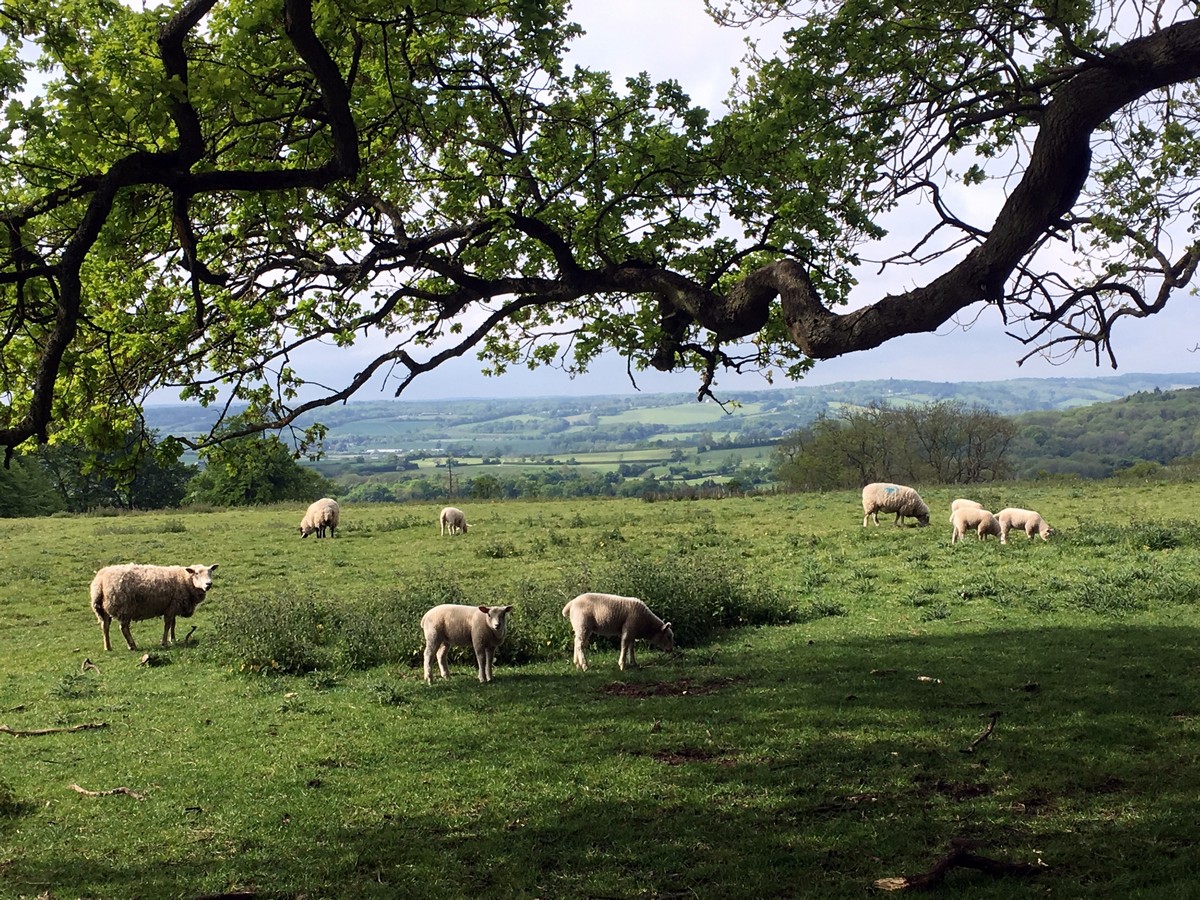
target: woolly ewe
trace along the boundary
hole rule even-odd
[[[420,620],[426,643],[424,654],[424,676],[427,683],[432,683],[431,672],[433,659],[436,655],[441,676],[448,679],[449,671],[446,658],[451,646],[472,646],[475,652],[480,684],[492,681],[494,651],[506,638],[506,615],[512,610],[513,606],[475,606],[451,604],[442,604],[429,609]]]
[[[1012,529],[1023,530],[1030,539],[1036,533],[1044,540],[1048,540],[1049,535],[1054,533],[1054,529],[1035,511],[1021,508],[1006,508],[995,514],[1000,526],[1001,543],[1006,543],[1008,532]]]
[[[190,617],[212,586],[212,574],[219,565],[165,566],[126,564],[104,567],[97,572],[90,586],[91,605],[102,627],[104,650],[111,651],[110,622],[116,618],[130,651],[138,649],[130,632],[130,622],[162,616],[164,621],[162,644],[164,648],[175,639],[175,620],[177,616]]]
[[[444,536],[447,532],[452,535],[461,533],[466,534],[469,527],[465,514],[462,510],[455,507],[445,507],[441,512],[439,517],[440,529],[440,535]]]
[[[562,615],[571,622],[574,632],[574,665],[583,670],[588,669],[584,649],[591,635],[620,636],[619,669],[635,665],[635,639],[644,639],[660,649],[668,652],[674,650],[674,638],[671,623],[665,623],[638,598],[599,593],[584,593],[571,600],[562,610]]]
[[[299,528],[300,535],[305,538],[315,532],[318,538],[325,538],[327,529],[331,538],[335,536],[334,532],[339,523],[340,515],[340,509],[338,503],[330,498],[323,498],[316,501],[309,506]]]
[[[1001,536],[1001,532],[999,522],[989,511],[970,507],[963,507],[953,512],[951,519],[953,525],[952,538],[952,544],[962,539],[971,531],[975,531],[979,540],[984,540],[987,535]]]
[[[952,501],[951,510],[950,521],[953,522],[953,517],[955,512],[962,508],[982,509],[983,505],[977,501],[963,498],[959,498]]]
[[[901,526],[905,517],[916,518],[920,526],[929,525],[929,509],[916,491],[912,487],[890,483],[872,483],[863,487],[862,500],[864,515],[863,526],[867,525],[868,520],[873,518],[874,524],[878,526],[878,512],[892,512],[896,514],[895,525]]]

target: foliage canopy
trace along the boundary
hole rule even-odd
[[[284,427],[307,410],[345,400],[377,374],[388,373],[397,392],[450,359],[473,352],[490,373],[521,364],[583,369],[602,352],[616,349],[636,369],[695,367],[704,396],[721,367],[802,373],[816,360],[875,347],[898,335],[931,330],[978,303],[995,305],[1032,352],[1088,349],[1111,355],[1112,326],[1123,317],[1152,315],[1192,279],[1197,259],[1189,197],[1197,185],[1196,80],[1200,75],[1200,24],[1189,3],[1006,3],[741,0],[713,11],[724,22],[783,16],[791,25],[778,55],[752,55],[722,117],[692,105],[684,86],[637,77],[618,87],[606,73],[564,66],[564,49],[577,33],[564,0],[417,0],[401,5],[373,0],[189,0],[136,10],[114,0],[5,0],[0,8],[0,442],[10,450],[57,433],[103,445],[132,428],[147,393],[170,386],[207,403],[250,402],[245,428]],[[883,264],[915,267],[918,286],[847,307],[866,249],[909,202],[932,209],[932,222]],[[312,344],[350,345],[369,335],[381,350],[349,383],[325,386],[302,363]],[[980,198],[1004,194],[998,213],[979,222]],[[303,385],[322,392],[300,402]]]

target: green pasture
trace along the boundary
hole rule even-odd
[[[690,403],[656,407],[648,407],[631,409],[612,415],[601,416],[600,421],[605,425],[615,425],[636,423],[663,424],[672,427],[699,425],[720,424],[729,420],[729,413],[719,405],[714,403]],[[765,405],[758,403],[747,403],[738,407],[739,423],[744,425],[744,419],[750,419],[763,411]]]
[[[866,527],[854,492],[650,503],[632,500],[466,503],[468,535],[439,537],[436,505],[347,505],[335,540],[297,537],[303,504],[254,509],[6,520],[0,543],[0,897],[179,898],[205,897],[863,897],[877,879],[928,871],[959,837],[980,842],[976,854],[1038,868],[1035,877],[951,870],[937,894],[957,898],[1191,896],[1197,879],[1195,801],[1200,749],[1200,526],[1193,522],[1200,484],[1071,484],[921,489],[933,510],[931,528]],[[95,568],[123,561],[220,564],[210,598],[176,628],[181,644],[160,649],[161,621],[134,622],[139,651],[104,651],[86,591]],[[638,668],[619,672],[613,642],[596,640],[587,673],[574,670],[562,603],[584,588],[636,594],[673,622],[680,648],[673,656],[640,647]],[[473,659],[457,655],[448,682],[423,683],[419,615],[435,602],[512,603],[511,630],[490,685],[476,682]],[[1058,531],[1051,539],[950,543],[949,502],[958,496],[1039,509]]]

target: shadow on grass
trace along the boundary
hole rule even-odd
[[[987,841],[980,853],[1013,862],[1045,861],[1048,870],[1034,882],[952,873],[939,897],[1019,897],[1048,891],[1059,897],[1175,896],[1195,879],[1197,762],[1200,758],[1200,629],[1116,625],[809,642],[802,628],[766,629],[734,638],[703,666],[689,666],[686,657],[624,674],[598,666],[588,673],[544,674],[508,669],[484,689],[461,677],[447,689],[414,695],[421,716],[436,716],[444,703],[476,712],[470,733],[447,733],[444,745],[416,751],[397,724],[396,753],[407,754],[426,795],[393,792],[376,810],[333,809],[329,815],[200,844],[184,859],[37,860],[9,851],[0,872],[19,894],[64,889],[96,897],[188,897],[214,891],[214,872],[223,872],[222,890],[253,889],[258,897],[837,897],[865,895],[876,878],[926,871],[956,836]],[[365,765],[322,777],[335,808],[337,778],[383,779]],[[458,767],[465,777],[457,786],[446,767]],[[11,844],[14,821],[2,826]]]

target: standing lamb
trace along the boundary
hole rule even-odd
[[[1048,540],[1049,535],[1053,534],[1054,530],[1036,511],[1019,508],[1006,508],[997,513],[996,517],[999,523],[1001,543],[1006,543],[1008,532],[1014,528],[1024,531],[1029,539],[1036,533],[1044,540]]]
[[[674,638],[671,623],[664,623],[641,599],[601,593],[583,593],[568,602],[561,612],[570,621],[574,631],[574,665],[583,670],[588,668],[585,653],[585,647],[592,634],[620,637],[619,669],[636,665],[635,652],[635,640],[640,638],[667,652],[674,651]]]
[[[983,505],[980,502],[963,498],[959,498],[952,501],[951,510],[950,521],[953,522],[954,513],[958,510],[964,508],[979,509],[983,509]]]
[[[190,617],[212,586],[212,574],[219,565],[166,566],[125,564],[104,567],[97,572],[90,586],[91,605],[102,627],[104,649],[111,652],[110,623],[115,618],[130,650],[138,650],[130,631],[130,622],[162,616],[164,621],[163,648],[175,640],[175,620],[177,616]]]
[[[905,517],[916,518],[920,526],[927,526],[929,522],[929,509],[916,490],[907,486],[889,483],[870,483],[863,488],[862,499],[864,514],[863,526],[867,525],[868,520],[873,518],[874,524],[878,526],[878,512],[892,512],[896,513],[895,526],[901,526]]]
[[[1001,536],[1000,524],[990,511],[969,507],[961,507],[952,514],[951,521],[953,525],[952,544],[964,538],[967,532],[975,531],[979,540],[984,540],[987,535]]]
[[[304,538],[315,532],[318,538],[325,538],[327,528],[330,538],[335,537],[335,531],[340,519],[340,509],[337,501],[330,498],[323,498],[316,501],[309,506],[299,528],[300,537]]]
[[[420,620],[426,643],[424,654],[424,675],[426,683],[431,683],[432,660],[436,655],[441,676],[448,679],[449,671],[446,658],[451,646],[472,646],[475,652],[480,684],[492,681],[495,650],[506,638],[506,615],[512,610],[513,606],[476,606],[452,604],[442,604],[429,609]]]
[[[444,507],[439,516],[440,527],[440,535],[443,536],[448,533],[452,535],[467,533],[468,525],[465,514],[462,510],[455,507]]]

